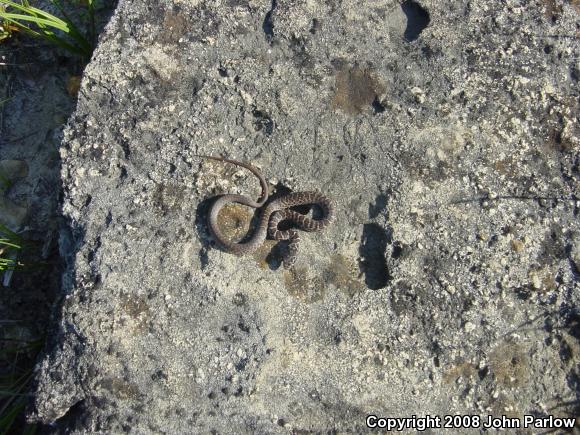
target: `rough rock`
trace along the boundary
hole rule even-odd
[[[452,414],[503,415],[577,415],[580,345],[578,248],[580,241],[578,102],[578,2],[554,0],[378,2],[293,0],[251,1],[121,1],[83,78],[78,106],[65,131],[62,144],[63,212],[70,224],[61,230],[61,252],[68,262],[50,344],[37,369],[37,389],[30,417],[76,432],[259,433],[362,432],[367,414],[403,417]],[[210,198],[219,193],[244,193],[258,198],[258,183],[247,171],[200,159],[197,155],[226,155],[258,165],[277,192],[319,189],[336,200],[337,220],[325,232],[303,234],[297,265],[284,271],[271,241],[253,255],[237,257],[213,248],[206,218]],[[233,206],[221,219],[234,235],[250,225],[250,210]]]

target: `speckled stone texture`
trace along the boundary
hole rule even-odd
[[[409,1],[306,0],[144,1],[121,1],[84,76],[78,106],[65,131],[62,146],[63,212],[70,224],[61,230],[61,250],[68,263],[51,339],[36,374],[37,390],[29,418],[54,423],[53,430],[73,432],[254,433],[365,432],[365,415],[396,416],[460,414],[495,415],[578,415],[580,343],[579,287],[580,263],[578,96],[578,2],[557,0]],[[212,247],[206,217],[210,198],[219,193],[259,194],[258,182],[247,171],[197,158],[198,154],[222,155],[254,163],[278,192],[318,189],[336,201],[337,220],[322,233],[304,233],[295,268],[285,272],[279,263],[279,248],[270,240],[252,256],[236,257]],[[220,225],[233,236],[243,235],[250,226],[251,211],[241,206],[223,210]]]

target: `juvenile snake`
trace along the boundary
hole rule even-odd
[[[269,195],[268,183],[258,169],[249,164],[224,158],[209,156],[198,156],[204,158],[229,163],[246,168],[254,174],[259,180],[262,190],[260,198],[257,202],[243,195],[227,194],[218,197],[212,205],[209,211],[209,228],[215,240],[225,252],[232,253],[236,255],[245,255],[253,252],[264,242],[268,233],[274,240],[289,240],[288,252],[283,259],[284,268],[290,268],[296,260],[298,245],[300,238],[297,229],[278,230],[279,223],[283,221],[291,221],[296,227],[309,232],[320,231],[329,225],[334,219],[334,205],[332,201],[321,193],[315,191],[295,192],[276,199],[266,205],[260,216],[256,230],[252,236],[247,242],[239,243],[228,241],[220,231],[217,220],[220,210],[229,203],[237,203],[258,209],[265,205]],[[322,210],[322,218],[314,219],[290,209],[290,207],[308,204],[317,204]]]

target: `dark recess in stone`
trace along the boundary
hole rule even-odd
[[[379,194],[375,199],[375,204],[369,204],[369,218],[372,219],[376,218],[379,214],[385,210],[388,204],[388,196],[384,194]]]
[[[92,263],[97,253],[101,246],[101,240],[100,236],[98,236],[95,241],[93,249],[90,250],[87,255],[87,259],[89,263]]]
[[[577,391],[578,387],[580,384],[580,376],[575,370],[571,370],[567,375],[566,378],[568,385],[573,391]],[[572,402],[575,406],[575,412],[577,412],[580,407],[577,402]]]
[[[199,256],[201,268],[203,271],[209,265],[209,261],[208,248],[204,247],[200,249]]]
[[[365,283],[368,288],[375,290],[386,287],[390,277],[385,257],[385,253],[389,238],[385,230],[376,224],[371,223],[363,225],[363,230],[362,241],[359,250],[362,259],[361,264],[361,269],[365,276]]]
[[[565,341],[561,341],[560,344],[560,349],[559,353],[561,361],[565,364],[568,364],[572,359],[574,354],[569,344]]]
[[[407,0],[401,4],[402,9],[407,18],[407,26],[404,35],[405,41],[411,42],[417,39],[422,31],[427,27],[430,21],[430,16],[426,9],[425,9],[418,3],[412,0]]]
[[[514,289],[514,292],[517,298],[521,300],[528,300],[531,296],[531,289],[527,286],[522,286]]]
[[[255,109],[251,112],[255,118],[254,123],[254,127],[256,131],[261,131],[267,136],[271,135],[273,131],[274,127],[274,123],[270,117],[270,116],[259,110]]]
[[[421,48],[421,51],[425,57],[429,59],[430,58],[434,56],[434,51],[429,46],[425,46]]]
[[[481,369],[478,370],[478,376],[480,380],[484,380],[485,378],[489,373],[489,367],[486,366]]]
[[[576,65],[572,65],[570,75],[573,81],[576,82],[580,79],[580,70]]]
[[[235,369],[239,372],[244,370],[246,366],[249,361],[248,358],[243,358],[235,365]]]
[[[120,143],[121,146],[123,151],[125,160],[129,160],[131,156],[131,150],[127,141],[125,140],[121,140]]]
[[[379,100],[376,96],[372,103],[373,113],[373,114],[377,115],[376,114],[382,113],[386,110]]]
[[[247,304],[247,296],[244,294],[240,292],[239,292],[235,294],[232,301],[234,304],[235,305],[239,307],[244,306]]]
[[[402,242],[396,241],[393,244],[391,256],[394,259],[400,258],[403,252],[403,247],[401,243]]]
[[[320,23],[318,19],[314,18],[312,21],[311,27],[309,31],[312,34],[316,34],[316,33],[320,28]]]
[[[86,400],[83,399],[74,404],[72,407],[70,407],[62,417],[58,418],[57,422],[60,427],[64,427],[73,429],[76,427],[82,426],[84,418],[86,414],[88,406],[87,405]]]
[[[580,314],[575,307],[566,306],[562,311],[564,313],[565,323],[564,325],[568,333],[574,337],[580,340]]]
[[[272,0],[271,9],[266,13],[265,18],[263,22],[262,28],[268,42],[271,43],[273,39],[274,35],[274,27],[272,21],[272,14],[277,5],[277,0]]]
[[[247,326],[243,321],[244,320],[240,320],[238,323],[238,328],[243,332],[247,334],[251,333],[250,332],[250,327]]]
[[[166,380],[168,379],[168,377],[162,370],[158,370],[150,376],[153,381]]]
[[[572,257],[572,245],[571,243],[567,243],[564,249],[565,251],[565,255],[568,260],[571,269],[572,275],[575,281],[580,281],[580,271],[577,265]]]
[[[120,181],[124,181],[127,178],[128,174],[127,170],[123,165],[120,169],[120,173],[119,177]]]
[[[200,239],[202,243],[202,247],[199,252],[199,257],[201,265],[201,269],[204,270],[207,266],[209,264],[208,249],[211,245],[210,241],[211,237],[207,225],[207,217],[210,206],[214,200],[213,196],[212,198],[208,198],[200,202],[196,210],[195,226],[197,231],[200,236]]]
[[[205,81],[200,79],[194,78],[191,81],[191,88],[192,96],[194,97],[197,95],[204,85]]]
[[[292,36],[290,40],[290,44],[289,45],[294,54],[294,59],[295,63],[300,69],[305,68],[312,68],[314,65],[312,58],[308,53],[306,49],[306,42],[304,38],[300,37],[296,37]]]

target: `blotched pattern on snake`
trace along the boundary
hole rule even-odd
[[[238,243],[227,240],[220,231],[217,220],[220,210],[229,203],[237,203],[258,209],[265,205],[269,195],[268,184],[258,169],[249,164],[234,160],[210,156],[198,156],[200,157],[229,163],[249,169],[259,180],[262,190],[261,197],[257,202],[243,195],[227,194],[217,197],[209,211],[209,228],[215,240],[225,252],[232,253],[236,255],[244,255],[254,252],[265,240],[267,235],[276,240],[289,240],[288,252],[283,259],[284,268],[289,268],[295,263],[300,237],[298,231],[293,228],[286,230],[278,230],[278,224],[283,221],[291,221],[297,228],[310,232],[321,231],[333,221],[335,213],[333,202],[321,193],[315,191],[295,192],[276,199],[267,204],[260,216],[256,230],[249,240],[242,243]],[[314,219],[290,209],[290,207],[309,204],[317,204],[322,210],[322,218]]]

